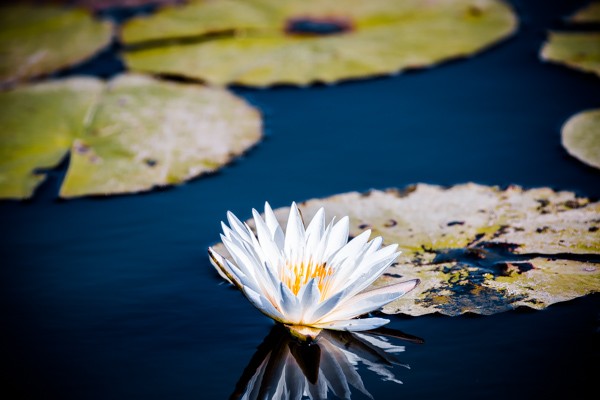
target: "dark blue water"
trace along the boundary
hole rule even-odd
[[[586,2],[513,1],[523,23],[515,36],[472,58],[395,76],[307,88],[279,87],[265,90],[233,89],[264,112],[267,138],[249,153],[215,175],[148,194],[60,201],[56,198],[65,167],[57,169],[30,202],[0,202],[2,230],[0,284],[2,390],[17,389],[11,398],[51,399],[227,399],[259,345],[273,326],[234,290],[222,284],[209,263],[205,249],[219,238],[219,224],[228,209],[247,219],[252,207],[260,208],[266,199],[276,208],[297,201],[349,191],[404,186],[419,182],[446,185],[468,182],[496,185],[546,186],[600,199],[600,173],[567,155],[560,145],[560,127],[568,117],[579,111],[600,106],[600,78],[538,61],[537,55],[547,28],[563,28],[562,17]],[[396,366],[392,371],[403,384],[382,381],[378,375],[362,366],[360,372],[366,388],[377,399],[559,398],[583,398],[584,392],[597,390],[600,316],[600,296],[592,295],[537,311],[519,310],[486,317],[393,317],[390,326],[426,340],[424,344],[391,340],[407,349],[398,357],[411,368]],[[59,74],[91,73],[107,77],[120,69],[115,48],[92,62]],[[365,398],[355,391],[353,398]]]

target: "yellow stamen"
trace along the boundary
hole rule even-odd
[[[285,270],[282,276],[282,282],[296,295],[298,294],[301,288],[314,278],[318,279],[317,284],[322,295],[328,279],[327,278],[334,272],[324,263],[314,263],[311,259],[307,263],[301,262],[299,264],[293,263],[286,264]]]

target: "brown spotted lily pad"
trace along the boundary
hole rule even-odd
[[[433,1],[411,0],[347,0],[339,3],[326,0],[219,0],[215,1],[198,1],[182,7],[168,7],[151,16],[136,18],[126,23],[121,33],[121,40],[131,48],[124,56],[127,64],[133,70],[190,77],[216,84],[237,84],[262,87],[277,84],[305,85],[317,82],[331,83],[342,80],[396,73],[404,69],[427,67],[449,59],[471,55],[511,35],[517,27],[516,15],[504,2],[493,0],[439,0]]]
[[[60,69],[82,62],[92,56],[112,42],[113,28],[111,22],[95,20],[89,12],[82,10],[50,6],[0,6],[0,77],[0,84],[10,84],[53,72]]]
[[[422,282],[417,289],[384,307],[383,312],[390,314],[400,313],[414,316],[437,313],[453,316],[468,312],[488,315],[524,306],[540,310],[552,304],[600,291],[600,204],[567,192],[557,192],[547,188],[525,190],[515,186],[504,189],[473,184],[465,184],[449,188],[420,184],[403,191],[392,190],[363,193],[353,192],[305,202],[300,205],[305,220],[309,220],[321,206],[328,216],[349,216],[351,221],[350,235],[354,237],[366,229],[372,229],[372,236],[382,236],[386,244],[398,243],[403,252],[398,259],[374,285],[379,286],[418,277]],[[280,209],[275,211],[283,227],[287,209]],[[214,249],[228,256],[221,244]]]
[[[227,90],[188,84],[169,83],[148,77],[133,75],[121,75],[106,83],[92,78],[73,78],[32,85],[0,93],[0,198],[21,199],[31,197],[36,187],[46,178],[43,169],[54,167],[70,152],[69,167],[59,195],[64,198],[88,195],[104,195],[145,191],[157,186],[173,185],[216,170],[255,144],[262,137],[261,118],[257,110]]]
[[[581,112],[573,116],[563,125],[562,132],[562,143],[566,150],[573,156],[587,164],[600,169],[600,109],[594,109]]]

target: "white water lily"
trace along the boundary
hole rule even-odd
[[[264,314],[286,326],[295,335],[303,339],[314,339],[322,329],[357,331],[374,329],[390,322],[382,318],[355,318],[380,308],[411,290],[419,283],[417,279],[377,288],[365,290],[390,266],[400,253],[395,245],[383,246],[381,236],[369,241],[371,231],[367,230],[348,242],[349,218],[345,217],[326,226],[324,209],[319,209],[306,229],[295,202],[291,205],[285,235],[269,204],[265,203],[264,218],[254,209],[253,215],[256,226],[256,233],[229,211],[227,217],[230,227],[222,223],[223,233],[220,238],[232,257],[233,263],[209,248],[211,261],[220,274],[240,289],[250,302]]]

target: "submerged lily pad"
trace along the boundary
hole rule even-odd
[[[565,65],[572,68],[586,72],[591,72],[600,75],[600,32],[550,32],[548,41],[543,45],[540,56],[543,60]]]
[[[562,132],[562,143],[566,150],[573,156],[587,164],[600,169],[600,109],[581,112],[573,116],[563,125]]]
[[[436,312],[448,315],[457,315],[467,312],[487,315],[524,306],[540,310],[554,303],[568,300],[600,290],[600,203],[593,203],[570,192],[558,192],[545,188],[527,190],[514,186],[502,190],[496,187],[468,184],[446,188],[430,185],[420,184],[403,191],[392,190],[363,193],[353,192],[305,202],[300,205],[304,218],[308,221],[320,207],[324,207],[327,215],[349,216],[351,221],[350,235],[355,236],[366,229],[372,229],[373,235],[382,236],[387,244],[398,243],[402,252],[398,259],[374,285],[378,286],[414,278],[421,279],[420,287],[384,307],[383,312],[391,314],[398,313],[416,316]],[[283,227],[287,209],[280,209],[275,211]],[[215,250],[229,256],[220,244]]]
[[[154,187],[176,184],[217,169],[255,144],[261,137],[261,119],[257,110],[226,90],[193,85],[170,83],[136,75],[122,75],[105,84],[99,80],[88,78],[75,78],[24,87],[0,94],[0,198],[28,198],[46,176],[37,169],[50,168],[57,165],[70,149],[70,164],[59,195],[65,198],[94,194],[103,195],[144,191]]]
[[[439,0],[435,1],[349,0],[342,2],[323,0],[222,0],[195,2],[179,8],[168,7],[149,17],[134,18],[125,24],[121,36],[123,43],[137,46],[124,54],[127,65],[137,71],[186,76],[217,84],[238,84],[261,87],[276,84],[291,84],[304,85],[316,82],[332,83],[341,80],[395,73],[404,69],[426,67],[449,59],[471,55],[512,34],[517,26],[516,16],[506,3],[494,0]]]
[[[110,43],[113,35],[113,25],[108,21],[96,21],[89,12],[83,10],[46,6],[33,6],[17,5],[0,7],[0,57],[2,61],[0,65],[0,84],[8,84],[47,74],[83,61],[92,56]]]

